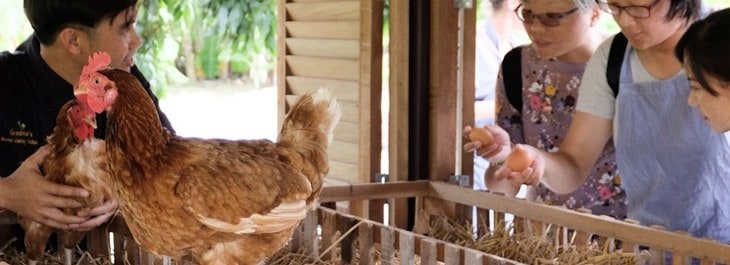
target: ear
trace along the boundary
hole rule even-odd
[[[62,47],[70,53],[76,55],[81,54],[88,42],[87,40],[88,38],[87,34],[81,30],[71,27],[67,27],[62,29],[58,37],[58,41]]]

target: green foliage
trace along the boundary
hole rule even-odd
[[[164,87],[172,75],[177,75],[181,72],[188,74],[188,78],[216,79],[229,74],[245,75],[258,68],[272,69],[276,52],[276,0],[152,0],[143,2],[139,14],[138,31],[146,43],[139,50],[140,67],[154,84]],[[267,59],[264,65],[250,63],[262,55]],[[142,60],[148,60],[148,66]],[[186,60],[194,60],[192,64]],[[168,55],[174,53],[173,58]]]

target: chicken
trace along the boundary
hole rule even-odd
[[[179,258],[190,254],[202,264],[258,264],[284,246],[290,239],[293,231],[316,201],[329,170],[327,148],[333,136],[333,130],[340,117],[340,109],[334,98],[326,90],[301,96],[292,107],[283,122],[278,141],[260,140],[231,140],[186,138],[174,135],[163,129],[153,103],[134,76],[122,70],[103,70],[94,75],[85,77],[100,81],[91,82],[91,87],[79,86],[75,92],[78,98],[88,99],[89,104],[106,109],[108,117],[106,143],[113,191],[119,200],[120,210],[136,241],[144,249],[153,253]]]
[[[103,203],[111,198],[111,187],[106,169],[107,165],[105,158],[105,146],[103,140],[96,139],[93,135],[96,126],[95,113],[86,104],[76,99],[67,102],[60,110],[56,120],[56,125],[52,133],[47,139],[50,152],[44,159],[41,166],[47,180],[55,182],[84,188],[88,190],[90,194],[87,198],[77,198],[85,207],[63,209],[68,214],[76,214],[87,212]],[[25,242],[28,258],[33,265],[43,253],[49,236],[55,230],[33,220],[21,217],[19,222],[25,231]],[[71,251],[85,236],[85,232],[72,231],[60,231],[61,242],[65,250],[66,264],[71,264]]]

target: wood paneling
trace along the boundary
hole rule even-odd
[[[319,21],[342,20],[359,20],[359,1],[341,1],[331,2],[308,2],[290,3],[286,5],[288,19],[296,21]]]
[[[291,21],[284,23],[289,37],[300,38],[311,38],[334,39],[344,39],[357,40],[360,33],[359,23],[356,21],[337,21],[315,22],[308,22]]]
[[[320,39],[290,38],[286,40],[288,52],[290,55],[303,56],[309,56],[333,58],[359,59],[359,42],[356,40],[321,39]]]
[[[300,56],[287,56],[286,62],[291,74],[297,76],[325,78],[344,80],[357,81],[358,79],[358,70],[359,64],[358,60],[346,59],[340,59],[316,57]]]
[[[334,140],[329,147],[331,173],[328,177],[340,179],[352,183],[367,182],[380,167],[381,129],[382,51],[383,1],[379,0],[337,1],[279,0],[278,7],[279,16],[277,81],[279,88],[280,120],[284,118],[284,113],[299,95],[321,88],[329,89],[338,99],[342,113],[341,121],[335,129]],[[364,215],[356,209],[363,208],[356,205],[350,208],[355,210],[355,215]]]
[[[320,88],[329,89],[337,97],[338,101],[342,101],[357,102],[359,94],[357,92],[359,85],[357,81],[347,81],[331,79],[294,76],[288,76],[286,79],[290,94],[301,95],[311,91],[315,91]]]

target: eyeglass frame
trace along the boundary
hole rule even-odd
[[[619,6],[614,4],[610,4],[607,2],[600,1],[596,1],[598,5],[600,10],[611,15],[616,17],[620,16],[621,12],[625,12],[630,16],[634,18],[647,18],[651,16],[651,11],[661,0],[655,0],[651,3],[646,5],[637,5]],[[640,10],[646,10],[646,16],[637,16],[626,10],[636,10],[637,8]],[[611,7],[615,7],[618,11],[614,14],[614,13]]]
[[[540,14],[535,14],[530,10],[529,10],[531,18],[527,20],[524,15],[524,11],[520,13],[520,9],[524,10],[523,4],[520,4],[514,11],[519,20],[526,24],[531,24],[535,22],[535,17],[543,25],[549,27],[555,27],[559,26],[562,19],[575,12],[580,8],[576,7],[572,9],[565,12],[557,13],[552,12],[548,12]],[[553,24],[543,22],[546,20],[553,20],[556,22]],[[526,21],[529,20],[530,22]]]

